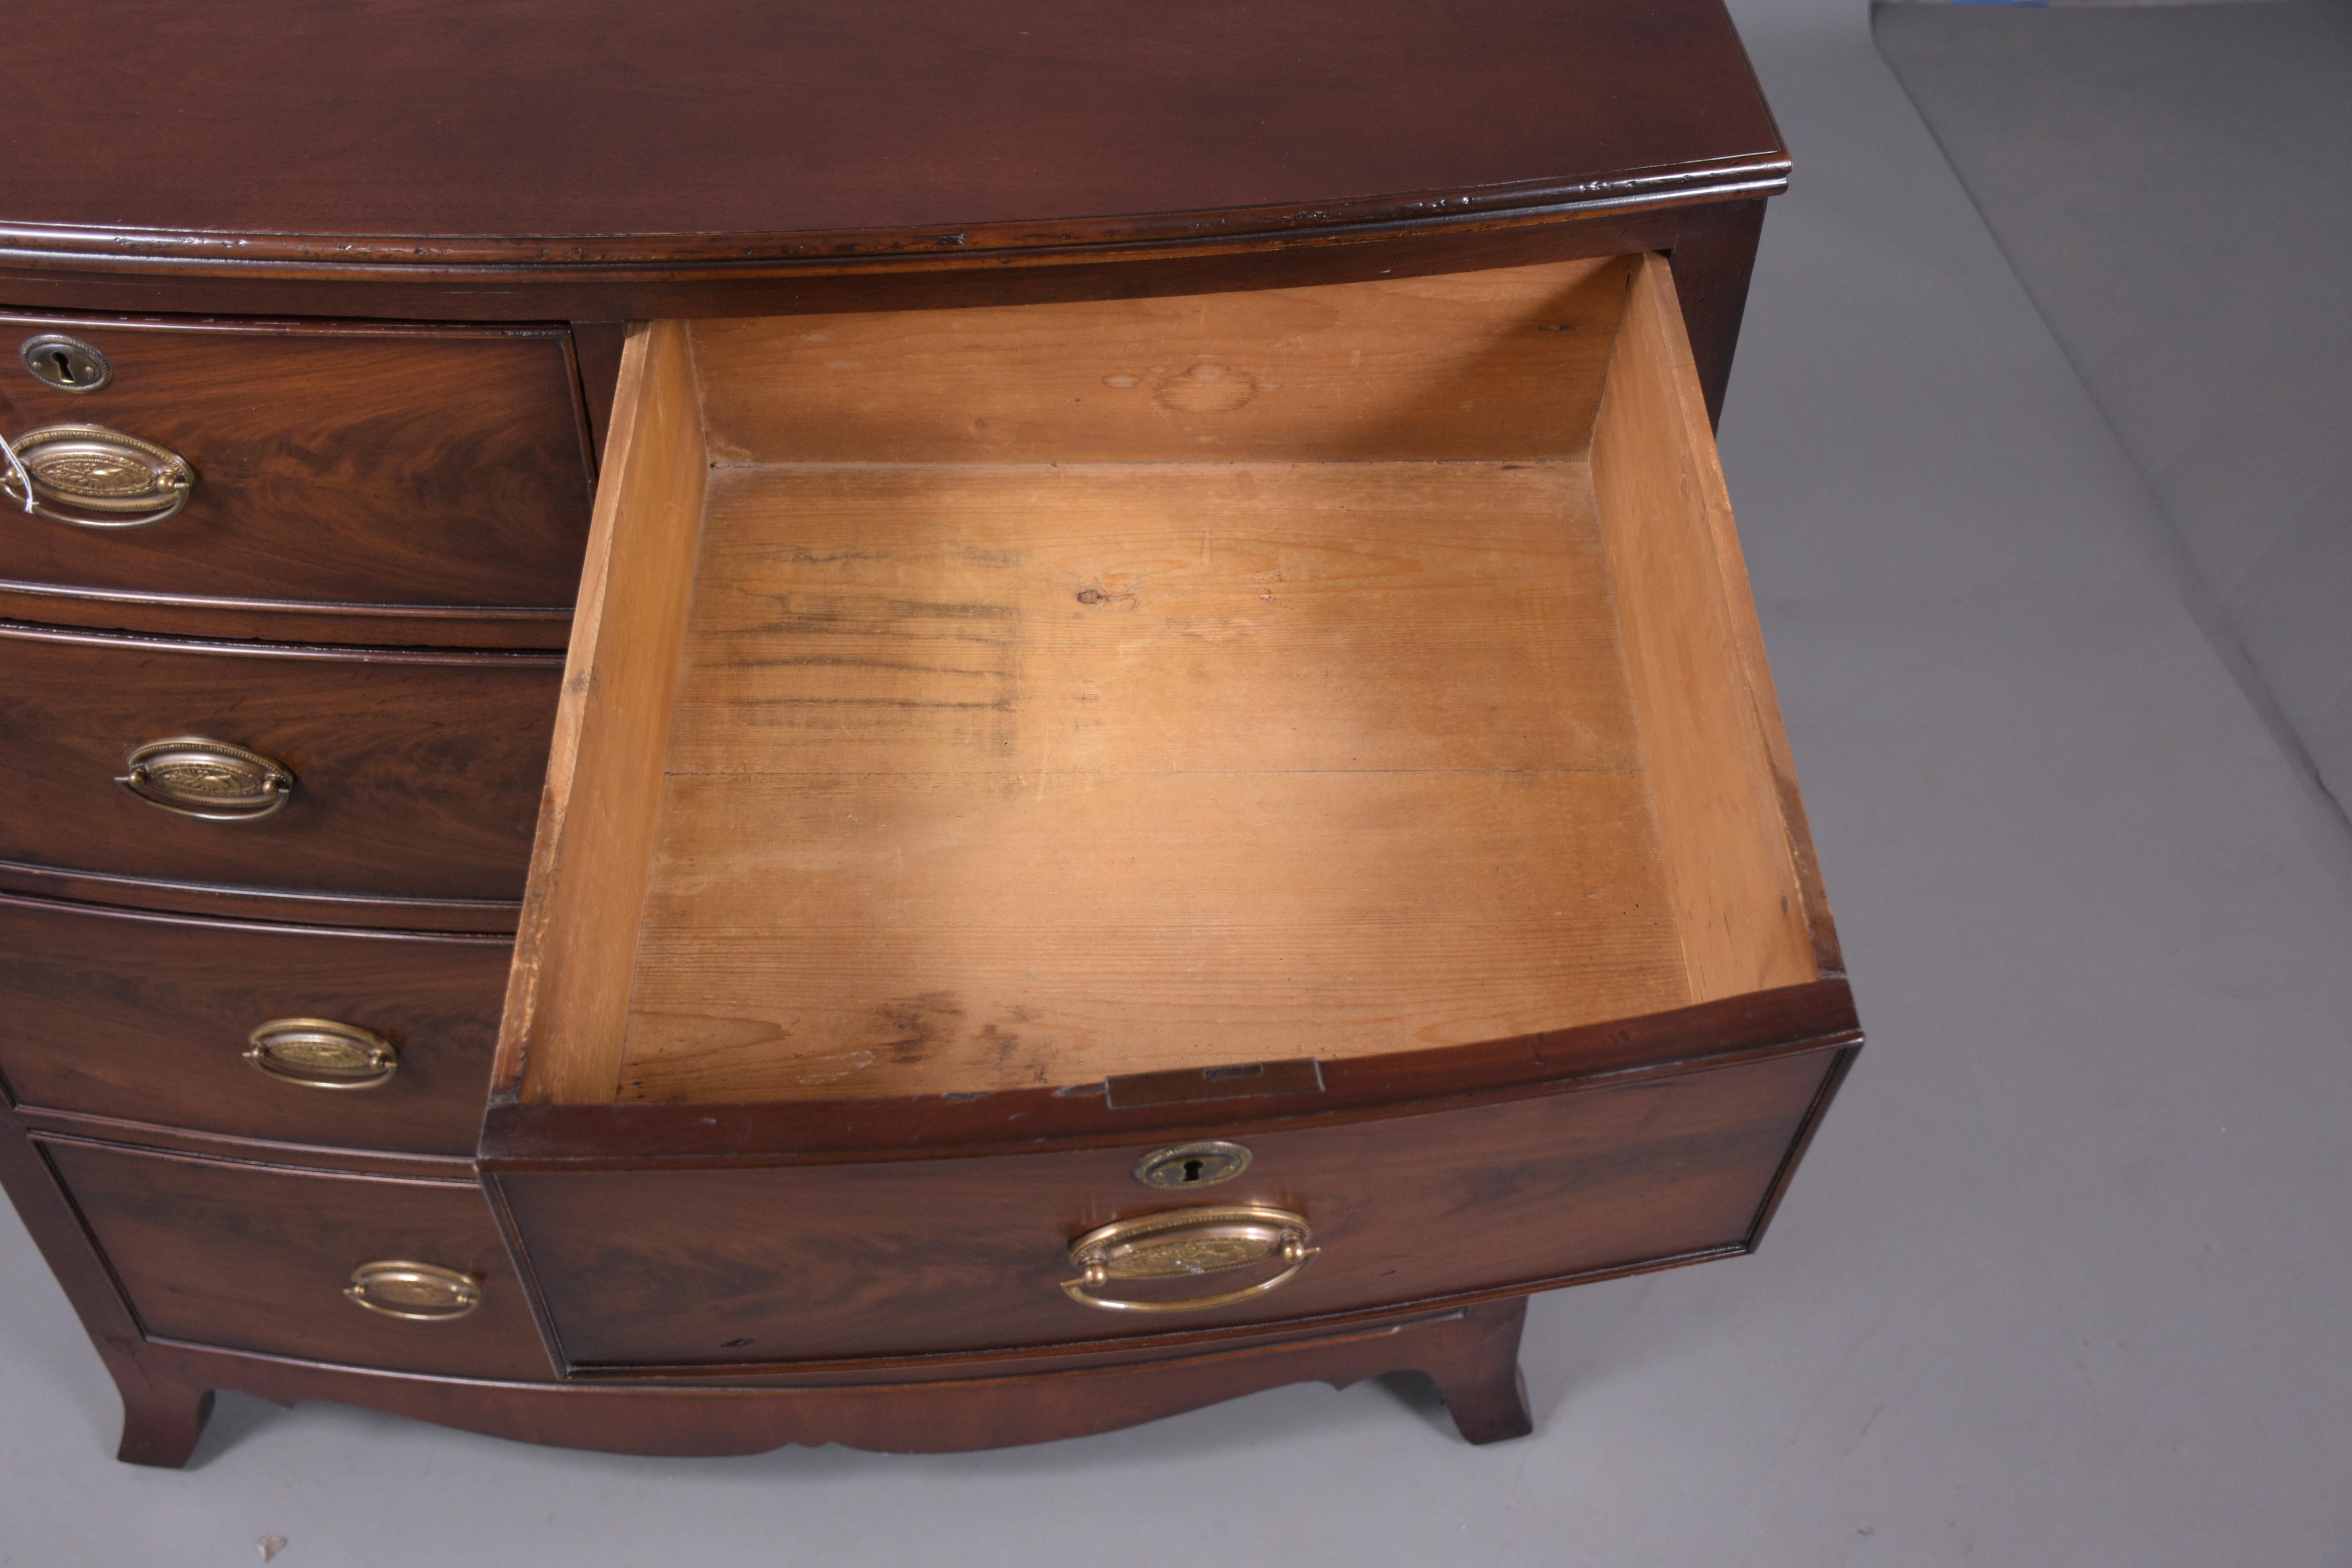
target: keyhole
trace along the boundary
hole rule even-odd
[[[1187,1184],[1197,1183],[1201,1178],[1204,1166],[1203,1162],[1198,1159],[1189,1159],[1184,1162],[1182,1180]]]
[[[91,345],[61,334],[39,334],[22,342],[18,352],[24,368],[41,382],[62,391],[78,394],[95,391],[108,384],[112,371],[104,354]]]

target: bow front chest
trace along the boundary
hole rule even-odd
[[[31,0],[9,43],[20,78],[67,79],[92,54],[142,82],[138,108],[21,94],[0,107],[0,1176],[123,1392],[126,1460],[184,1463],[216,1388],[349,1402],[517,1438],[642,1453],[741,1453],[793,1442],[950,1450],[1098,1432],[1287,1382],[1427,1373],[1473,1442],[1527,1431],[1516,1348],[1529,1292],[1753,1249],[1860,1041],[1712,441],[1764,210],[1789,161],[1717,0],[1115,6],[1014,0],[840,6],[457,0],[191,6],[179,0]]]

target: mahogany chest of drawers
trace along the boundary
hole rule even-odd
[[[515,1438],[652,1454],[746,1452],[793,1441],[936,1451],[1097,1432],[1291,1381],[1426,1372],[1473,1442],[1528,1430],[1516,1346],[1530,1291],[1753,1249],[1860,1043],[1712,443],[1763,211],[1789,163],[1717,0],[1496,0],[1469,15],[1319,0],[1150,14],[1016,0],[833,8],[435,1],[312,7],[42,3],[11,48],[153,56],[152,115],[0,107],[12,169],[0,192],[0,432],[12,443],[0,553],[0,1175],[123,1392],[126,1460],[184,1463],[216,1388],[357,1403]]]

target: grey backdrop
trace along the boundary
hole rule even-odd
[[[2352,1562],[2352,1357],[2343,1345],[2352,1268],[2343,1235],[2351,1181],[2352,850],[2341,821],[2284,758],[2198,628],[2155,504],[1876,53],[1854,0],[1749,0],[1738,14],[1801,164],[1794,192],[1773,209],[1723,440],[1827,881],[1873,1039],[1759,1258],[1538,1299],[1525,1347],[1538,1434],[1482,1451],[1457,1443],[1441,1414],[1385,1386],[1286,1389],[1136,1431],[1022,1451],[930,1459],[795,1450],[736,1461],[652,1462],[524,1448],[321,1405],[285,1413],[228,1396],[190,1472],[117,1468],[113,1392],[13,1219],[0,1231],[0,1563],[249,1564],[264,1531],[289,1538],[280,1564],[535,1563],[1336,1563],[2271,1565]]]

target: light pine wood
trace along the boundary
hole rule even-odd
[[[1461,1043],[1656,1010],[1685,1001],[1584,465],[1412,464],[769,468],[726,471],[715,486],[620,1090],[625,1098],[683,1099],[978,1090],[1150,1069]]]
[[[709,407],[711,452],[721,461],[1172,461],[1280,459],[1527,458],[1577,456],[1584,447],[1624,289],[1627,258],[1612,258],[1482,272],[1300,289],[1030,306],[699,321],[693,331]]]
[[[1817,881],[1728,500],[1668,269],[1663,258],[1643,258],[1634,274],[1594,430],[1591,463],[1669,882],[1694,998],[1700,1001],[1813,980],[1836,952]]]
[[[1622,1018],[1815,978],[1834,958],[1698,385],[1663,261],[1625,258],[1504,273],[1187,300],[659,326],[632,336],[502,1051],[501,1079],[526,1100],[716,1101],[983,1091],[1158,1070],[1457,1045]],[[1249,398],[1172,400],[1114,365],[1232,366],[1250,348]]]
[[[1638,768],[1640,757],[1586,467],[1582,464],[771,466],[714,472],[698,595],[668,764],[671,773],[1042,773]]]
[[[530,1101],[598,1102],[613,1098],[681,646],[691,595],[709,464],[690,349],[683,322],[658,321],[633,328],[625,347],[603,480],[599,487],[494,1075],[494,1093]]]

